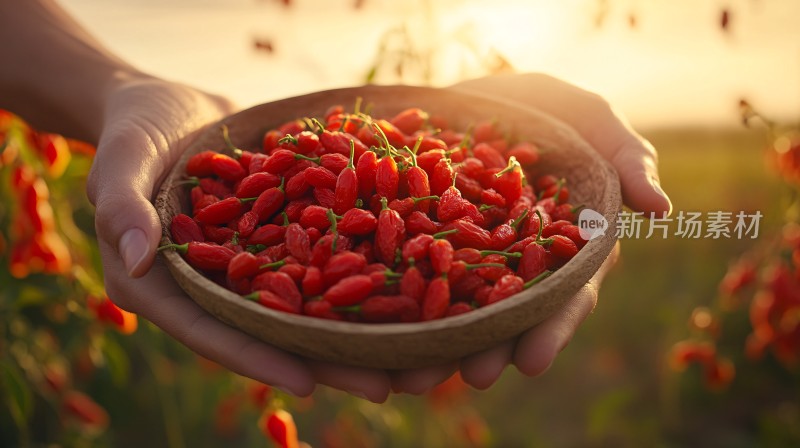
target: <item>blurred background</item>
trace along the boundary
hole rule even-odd
[[[763,213],[758,238],[684,239],[676,236],[622,241],[622,259],[604,285],[597,308],[545,376],[530,380],[510,368],[489,391],[472,391],[455,377],[425,397],[395,396],[377,406],[321,386],[311,398],[297,399],[233,375],[187,351],[147,323],[114,308],[104,299],[97,251],[92,238],[92,210],[80,193],[93,150],[80,143],[42,134],[29,151],[72,155],[62,166],[45,165],[47,185],[30,181],[33,196],[51,205],[55,226],[65,240],[61,258],[27,272],[14,262],[11,213],[0,205],[0,246],[10,269],[0,270],[0,379],[0,446],[271,446],[256,422],[277,407],[292,414],[300,440],[316,447],[494,446],[499,447],[578,446],[800,446],[800,243],[797,198],[800,164],[800,28],[800,2],[792,0],[724,0],[689,2],[649,2],[632,0],[494,1],[282,0],[60,0],[61,4],[113,51],[145,71],[231,97],[242,107],[304,93],[371,82],[445,86],[466,79],[509,71],[549,73],[606,97],[659,151],[663,187],[672,197],[675,211]],[[29,132],[18,120],[2,114],[0,129],[9,143]],[[3,170],[0,181],[16,182],[10,170]]]

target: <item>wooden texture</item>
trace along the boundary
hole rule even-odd
[[[372,115],[386,117],[409,107],[420,107],[434,114],[447,117],[452,128],[465,129],[470,123],[495,118],[518,137],[535,142],[545,151],[536,170],[565,177],[570,188],[572,204],[584,204],[605,216],[610,223],[606,235],[589,242],[576,257],[546,280],[528,290],[500,302],[462,315],[424,323],[394,324],[363,324],[331,321],[284,313],[265,308],[215,284],[190,267],[175,251],[162,252],[176,281],[202,307],[221,320],[275,346],[307,357],[358,366],[388,369],[416,368],[452,361],[513,338],[548,317],[577,292],[594,274],[613,248],[616,240],[614,222],[621,205],[619,182],[615,171],[569,127],[538,111],[486,97],[448,90],[403,86],[366,86],[321,92],[257,106],[224,119],[234,143],[244,149],[259,149],[265,130],[302,116],[322,116],[329,106],[339,104],[352,107],[358,97],[373,105]],[[188,157],[203,150],[225,151],[220,125],[211,127],[188,149],[164,183],[156,201],[163,228],[163,244],[171,243],[169,229],[172,216],[188,209],[188,189],[179,183],[182,179]]]

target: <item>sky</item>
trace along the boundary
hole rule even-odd
[[[403,2],[365,0],[362,9],[354,9],[355,0],[292,0],[290,8],[275,0],[59,0],[62,5],[113,51],[144,71],[228,96],[242,107],[314,91],[362,84],[378,52],[379,43],[393,30],[405,28],[414,49],[428,53],[436,69],[431,83],[440,87],[481,74],[479,60],[494,51],[504,56],[518,72],[546,72],[604,96],[638,128],[737,126],[737,100],[746,98],[765,114],[780,120],[798,122],[800,115],[800,1],[794,0],[623,0],[493,0],[411,0]],[[412,74],[403,79],[383,75],[378,82],[420,84],[425,80]],[[270,40],[275,52],[269,53],[255,49],[253,39]],[[720,28],[722,9],[730,11],[727,32]]]

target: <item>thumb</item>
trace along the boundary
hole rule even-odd
[[[95,223],[98,238],[117,251],[129,276],[140,277],[149,270],[154,260],[156,249],[161,237],[160,221],[151,200],[157,180],[165,170],[165,158],[160,157],[159,144],[166,144],[153,137],[161,133],[146,130],[142,125],[126,120],[119,120],[107,126],[100,138],[98,150],[87,180],[87,191],[90,201],[96,206]]]

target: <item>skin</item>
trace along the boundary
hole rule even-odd
[[[515,340],[451,364],[423,369],[387,372],[305,359],[272,347],[216,320],[183,293],[155,253],[161,230],[152,201],[164,176],[195,136],[209,124],[236,110],[228,100],[190,87],[149,76],[109,52],[51,0],[0,0],[0,42],[16,43],[0,46],[0,60],[26,62],[0,65],[0,107],[15,111],[36,127],[97,143],[98,152],[88,178],[87,195],[96,207],[96,229],[103,260],[107,293],[117,305],[149,320],[194,351],[238,373],[303,397],[312,393],[317,384],[328,385],[374,402],[383,402],[391,391],[422,394],[459,370],[465,381],[480,390],[491,386],[507,366],[512,364],[525,375],[535,376],[544,373],[597,303],[597,291],[605,274],[617,258],[617,248],[598,273],[562,310]],[[488,78],[465,82],[452,87],[516,101],[545,111],[573,126],[592,146],[615,166],[620,174],[625,202],[635,211],[668,213],[672,207],[658,184],[656,151],[598,96],[551,77],[533,74]]]

